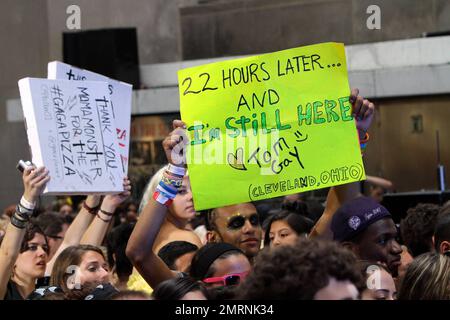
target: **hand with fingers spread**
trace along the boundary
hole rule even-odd
[[[44,167],[37,168],[32,165],[24,170],[22,177],[25,191],[23,196],[25,200],[33,204],[35,204],[45,188],[47,183],[50,179],[49,170]]]
[[[184,122],[180,120],[173,120],[173,131],[164,139],[163,144],[163,148],[167,157],[168,163],[178,166],[182,167],[186,166],[186,147],[188,143],[188,138],[186,132],[186,126]]]
[[[374,113],[375,111],[375,107],[373,103],[359,95],[359,89],[355,88],[356,89],[352,89],[350,97],[350,102],[352,105],[352,113],[356,120],[356,124],[358,131],[360,139],[361,141],[365,136],[373,120]]]

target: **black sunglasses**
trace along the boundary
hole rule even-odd
[[[247,217],[245,217],[241,215],[233,216],[235,217],[230,218],[227,225],[228,229],[235,230],[241,229],[244,225],[247,218],[252,226],[257,226],[260,224],[259,217],[257,213],[255,213]]]

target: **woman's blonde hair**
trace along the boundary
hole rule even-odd
[[[156,188],[161,180],[164,172],[167,169],[168,165],[165,165],[154,174],[148,183],[146,187],[138,209],[138,214],[140,214],[148,202],[150,198],[153,194],[155,192]]]
[[[450,258],[447,257],[438,253],[426,253],[415,258],[408,268],[401,282],[398,295],[398,300],[450,300]]]

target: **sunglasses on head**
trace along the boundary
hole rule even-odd
[[[228,229],[235,230],[241,229],[244,225],[247,218],[252,226],[257,226],[260,224],[259,217],[257,213],[255,213],[247,217],[239,214],[230,218],[227,225]]]
[[[209,284],[219,284],[222,286],[231,286],[238,285],[241,281],[245,279],[249,272],[247,270],[246,272],[230,274],[219,277],[214,277],[203,279],[203,282]]]

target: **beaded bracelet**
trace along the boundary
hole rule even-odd
[[[179,179],[172,177],[174,176],[166,176],[164,173],[161,181],[167,185],[171,185],[178,189],[181,188],[183,180],[178,178]]]

